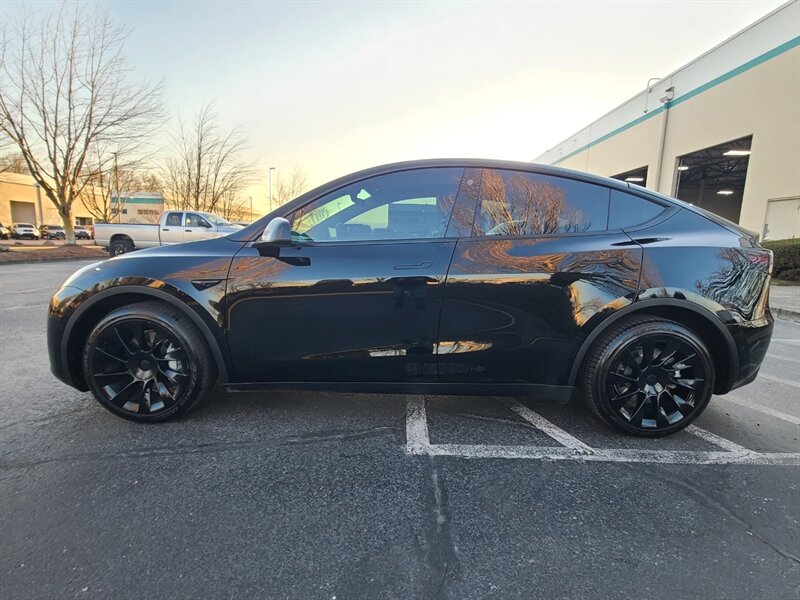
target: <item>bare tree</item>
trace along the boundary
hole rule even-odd
[[[223,208],[223,199],[235,198],[254,176],[253,164],[244,160],[243,155],[247,149],[247,141],[240,129],[235,128],[228,132],[221,131],[218,121],[218,115],[212,104],[202,107],[189,124],[181,119],[173,135],[172,156],[167,160],[163,172],[163,180],[168,204],[177,209],[216,212]]]
[[[221,216],[226,219],[233,222],[248,222],[252,221],[249,203],[246,203],[244,198],[238,195],[238,190],[234,193],[223,194],[217,213]]]
[[[113,160],[105,160],[105,150],[98,146],[95,153],[87,159],[86,177],[88,182],[80,196],[83,204],[96,221],[104,223],[113,222],[125,208],[125,198],[136,192],[161,192],[161,183],[157,176],[147,171],[144,159],[140,157],[130,157],[123,151],[112,152]]]
[[[308,185],[308,178],[303,168],[299,166],[294,166],[288,176],[284,178],[279,172],[277,178],[274,196],[273,197],[274,206],[280,206],[297,197],[307,189]]]
[[[0,133],[7,135],[21,153],[31,175],[57,209],[63,223],[68,244],[74,243],[72,206],[92,179],[86,173],[88,160],[100,145],[125,146],[132,155],[158,127],[161,113],[161,85],[133,82],[123,52],[127,31],[113,24],[105,12],[78,4],[64,3],[58,10],[41,13],[37,19],[22,14],[10,27],[8,20],[0,38]],[[104,153],[103,164],[111,160],[110,154]]]
[[[0,158],[0,173],[2,173],[29,174],[26,164],[22,155],[18,153],[13,152],[11,153],[3,154]]]

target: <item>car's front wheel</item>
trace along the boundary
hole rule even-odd
[[[711,398],[714,385],[714,368],[708,349],[700,337],[690,329],[676,322],[656,317],[633,317],[614,327],[600,338],[589,353],[583,371],[583,387],[585,399],[590,409],[607,424],[626,433],[648,437],[660,437],[683,429],[702,413]]]
[[[119,308],[109,313],[95,326],[86,343],[83,356],[84,376],[92,392],[101,405],[120,417],[141,422],[162,421],[185,413],[197,404],[213,384],[216,377],[216,369],[204,338],[187,316],[169,305],[159,302],[144,302]]]

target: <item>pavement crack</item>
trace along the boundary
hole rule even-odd
[[[258,440],[234,442],[215,442],[178,446],[153,447],[110,453],[105,451],[49,457],[27,462],[0,461],[0,469],[17,469],[34,467],[47,464],[86,460],[93,461],[138,458],[166,455],[182,455],[248,449],[260,449],[283,448],[302,445],[324,444],[334,442],[347,442],[382,436],[390,433],[399,441],[401,433],[398,428],[385,426],[350,432],[327,432],[323,435],[295,436],[277,440]]]
[[[719,502],[715,500],[692,483],[688,481],[675,478],[668,475],[658,473],[641,465],[628,464],[627,466],[633,470],[638,470],[644,472],[649,476],[682,488],[686,491],[702,504],[710,508],[712,508],[722,513],[743,527],[750,534],[785,558],[794,562],[800,565],[800,558],[789,551],[779,546],[757,531],[752,525]]]
[[[434,522],[433,527],[426,530],[426,535],[428,539],[428,561],[432,568],[440,573],[433,598],[443,598],[446,591],[445,586],[448,580],[460,570],[456,551],[451,536],[451,520],[446,485],[438,470],[434,457],[428,457],[430,481],[430,487],[426,487],[432,495],[428,502],[432,507]]]

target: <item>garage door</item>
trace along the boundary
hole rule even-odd
[[[766,220],[764,228],[763,240],[776,240],[794,238],[800,237],[800,197],[774,199],[768,200]]]
[[[12,223],[25,223],[36,224],[36,217],[35,206],[33,202],[10,201],[10,207],[11,211]]]

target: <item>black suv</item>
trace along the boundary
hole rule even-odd
[[[68,279],[49,304],[48,341],[52,370],[58,378],[81,390],[91,390],[100,403],[117,415],[137,421],[158,421],[184,413],[202,398],[218,378],[230,389],[245,390],[295,387],[363,391],[477,394],[534,394],[563,400],[579,395],[605,423],[634,435],[661,436],[682,429],[703,411],[713,394],[723,394],[755,379],[774,328],[767,301],[773,257],[750,232],[698,208],[627,183],[552,167],[523,163],[471,160],[430,160],[383,166],[347,176],[307,193],[247,227],[224,238],[149,249],[85,267]]]

